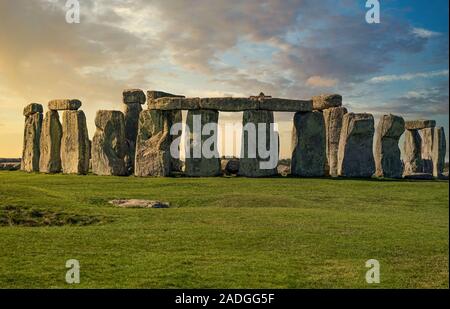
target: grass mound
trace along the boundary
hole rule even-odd
[[[16,226],[31,227],[54,226],[63,226],[67,225],[84,226],[103,223],[107,221],[106,217],[98,216],[92,216],[75,214],[71,214],[63,212],[57,212],[48,210],[36,209],[32,209],[27,207],[9,206],[0,207],[0,226]]]

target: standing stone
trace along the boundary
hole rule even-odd
[[[180,145],[179,143],[177,150],[177,154],[178,158],[174,157],[172,157],[171,162],[171,171],[176,172],[182,172],[183,168],[183,163],[180,158]],[[182,111],[180,110],[175,110],[171,112],[172,116],[172,125],[176,124],[180,124],[180,128],[182,125]],[[176,134],[172,135],[172,141],[176,139],[180,140],[181,141],[182,132],[181,130]]]
[[[420,129],[419,132],[421,136],[422,144],[421,154],[422,158],[423,170],[424,173],[432,174],[433,172],[433,144],[434,138],[435,128],[423,128],[425,129]]]
[[[443,127],[439,127],[434,129],[433,154],[433,176],[438,178],[442,177],[444,169],[445,164],[446,148],[446,141],[444,129]]]
[[[324,116],[323,118],[322,112],[314,111],[315,112],[301,113],[296,113],[294,117],[293,142],[292,140],[293,150],[291,165],[291,171],[292,175],[304,177],[319,177],[324,176],[326,160],[326,138]]]
[[[40,139],[43,115],[42,114],[43,108],[41,104],[33,103],[27,106],[26,106],[23,113],[26,118],[25,122],[24,133],[23,146],[23,150],[21,162],[21,170],[28,172],[39,172],[40,148]]]
[[[63,112],[62,130],[61,155],[62,169],[64,174],[87,174],[89,170],[89,141],[85,115],[83,111],[77,110],[69,110]]]
[[[47,112],[43,122],[40,140],[40,161],[39,166],[40,172],[45,173],[57,173],[61,172],[62,168],[61,163],[61,149],[62,127],[60,121],[58,112],[55,110],[51,110]]]
[[[344,116],[339,146],[338,159],[338,175],[345,177],[352,177],[371,178],[375,171],[375,163],[373,155],[374,120],[372,114],[358,114],[350,113],[345,115]]]
[[[145,94],[142,90],[136,89],[127,89],[123,91],[123,99],[124,107],[123,109],[125,125],[125,134],[127,146],[128,149],[125,158],[125,162],[128,174],[133,174],[134,170],[134,165],[137,133],[138,131],[139,115],[142,110],[142,105],[146,103],[146,98]]]
[[[248,110],[243,112],[243,127],[242,142],[240,164],[238,175],[246,177],[268,177],[278,175],[277,167],[279,152],[279,138],[278,133],[273,130],[270,125],[274,123],[274,116],[272,111],[258,110]],[[265,161],[269,161],[269,158],[265,159],[262,158],[258,150],[258,146],[261,137],[258,133],[258,124],[265,125],[265,149],[270,150],[270,144],[278,143],[278,152],[273,154],[276,157],[271,159],[276,161],[274,168],[261,168],[261,163]],[[255,127],[255,133],[253,137],[246,129],[247,125],[252,125],[253,123]],[[255,153],[255,158],[251,158],[251,148]],[[276,141],[273,141],[270,137],[276,137]]]
[[[173,122],[174,116],[174,112],[170,111],[150,110],[145,110],[140,113],[139,122],[139,126],[136,145],[135,172],[135,176],[141,177],[150,176],[169,176],[171,172],[171,165],[172,157],[170,151],[170,146],[173,139],[170,133],[170,128]]]
[[[329,171],[329,175],[335,177],[338,175],[337,169],[338,163],[338,154],[340,134],[341,134],[343,116],[348,113],[346,107],[335,107],[333,108],[325,109],[323,112],[324,122],[325,120],[326,138],[326,151],[328,167]]]
[[[152,91],[147,91],[147,104],[149,110],[155,109],[159,109],[155,102],[159,99],[166,98],[185,98],[181,95],[177,95],[161,91],[150,90]],[[177,123],[182,124],[182,108],[177,109],[171,110],[171,122],[172,125],[177,124]],[[171,167],[171,171],[181,172],[183,167],[183,162],[180,160],[179,155],[180,150],[178,146],[178,158],[172,158]],[[178,139],[181,140],[182,131],[180,130],[178,134],[172,136],[172,140]],[[165,110],[165,108],[161,108],[161,110]]]
[[[422,159],[421,154],[422,143],[420,134],[419,134],[418,130],[405,130],[404,147],[404,169],[403,174],[404,176],[411,175],[419,173],[422,173],[423,169]]]
[[[97,112],[95,123],[97,128],[92,141],[92,171],[94,174],[108,176],[108,175],[119,176],[123,176],[127,175],[127,172],[124,159],[127,151],[127,146],[125,136],[125,125],[123,112],[117,111],[108,111],[102,110]]]
[[[185,162],[185,175],[193,177],[204,177],[217,176],[221,174],[221,165],[218,150],[217,133],[218,135],[218,124],[219,112],[211,110],[189,110],[187,114],[187,126],[189,129],[189,144],[186,149],[187,150]],[[210,147],[211,153],[211,157],[205,157],[202,149],[206,141]],[[202,134],[202,132],[206,124],[212,124],[211,131],[209,132],[203,132],[209,134]]]
[[[395,115],[384,115],[380,120],[377,128],[375,144],[375,153],[376,175],[378,177],[393,178],[401,178],[403,173],[403,165],[401,159],[401,154],[399,146],[399,140],[405,129],[405,123],[403,118]]]

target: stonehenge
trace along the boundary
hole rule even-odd
[[[293,176],[308,177],[324,177],[326,160],[326,132],[324,118],[321,111],[315,111],[304,113],[299,112],[294,115],[294,126],[292,139],[293,151],[291,165],[291,172]]]
[[[336,177],[338,174],[337,170],[338,162],[338,153],[340,137],[342,126],[343,116],[349,111],[344,107],[331,107],[323,110],[323,114],[325,127],[326,139],[326,151],[328,174],[333,177]]]
[[[98,111],[95,119],[96,131],[92,141],[92,147],[91,151],[92,157],[92,172],[97,175],[108,176],[123,176],[127,175],[127,171],[125,163],[125,158],[128,149],[125,136],[125,124],[123,112],[118,111],[111,111],[101,110]]]
[[[446,149],[446,140],[444,131],[444,127],[438,127],[434,129],[434,134],[432,152],[433,172],[433,176],[437,178],[442,177],[443,172],[445,163]]]
[[[174,119],[174,111],[152,110],[145,110],[140,113],[137,138],[136,143],[135,170],[135,176],[141,177],[148,176],[169,176],[171,171],[171,165],[172,159],[170,151],[170,146],[172,141],[172,137],[170,134],[170,129]]]
[[[62,131],[61,152],[62,172],[66,174],[87,174],[89,170],[89,153],[90,145],[89,141],[85,115],[83,111],[77,110],[65,110],[63,113]]]
[[[138,130],[139,115],[142,110],[142,106],[146,101],[145,93],[139,89],[127,89],[123,91],[123,111],[124,117],[125,135],[127,146],[127,151],[125,157],[125,162],[128,175],[134,173],[134,166],[136,145],[136,141]]]
[[[192,177],[200,177],[217,176],[221,174],[221,165],[217,145],[217,126],[219,115],[218,111],[210,110],[189,110],[187,116],[187,126],[190,130],[189,135],[189,146],[186,147],[185,174]],[[206,144],[207,148],[211,152],[211,156],[206,156],[202,146]],[[206,127],[207,124],[212,124],[211,128]]]
[[[274,120],[274,112],[289,112],[293,114],[292,151],[291,161],[282,160],[287,168],[283,174],[289,174],[295,177],[336,177],[428,179],[443,178],[447,144],[444,129],[436,126],[435,120],[420,120],[404,121],[402,117],[390,114],[381,116],[375,132],[374,115],[363,113],[350,113],[342,104],[342,96],[338,94],[327,94],[315,96],[308,100],[299,100],[276,98],[261,93],[257,96],[209,98],[191,97],[152,90],[145,92],[139,89],[125,89],[122,94],[122,111],[112,110],[99,110],[95,118],[95,132],[91,143],[89,139],[85,115],[81,109],[82,101],[75,99],[58,99],[49,101],[45,118],[42,105],[33,102],[24,108],[25,123],[21,169],[27,172],[78,174],[84,175],[90,172],[97,175],[112,176],[165,177],[181,173],[189,177],[212,177],[224,174],[255,178],[279,175],[279,158],[280,140]],[[240,157],[231,159],[220,159],[218,144],[218,125],[220,112],[243,112],[241,151]],[[403,154],[399,147],[400,136],[404,136]],[[184,125],[182,111],[188,112]],[[184,150],[181,140],[184,134]]]
[[[40,150],[40,139],[43,116],[43,106],[37,103],[33,103],[28,105],[24,108],[23,115],[26,117],[24,131],[23,148],[21,166],[21,170],[28,172],[39,172]]]
[[[43,122],[40,140],[40,159],[39,168],[40,172],[49,174],[54,173],[58,173],[62,170],[61,155],[62,124],[61,126],[58,112],[55,110],[49,110],[46,114]]]
[[[399,140],[405,130],[405,123],[403,118],[395,115],[383,115],[378,124],[376,137],[375,140],[375,153],[376,175],[377,177],[396,178],[401,178],[403,174],[403,164],[401,160],[401,154],[399,146]]]
[[[422,167],[422,160],[421,153],[422,145],[421,147],[422,141],[419,132],[416,130],[411,130],[405,130],[404,147],[404,168],[403,175],[410,175],[422,172],[423,168]]]
[[[440,127],[436,127],[436,122],[433,120],[415,120],[413,121],[405,121],[405,127],[406,129],[404,147],[404,169],[403,176],[406,178],[413,179],[417,173],[417,175],[425,174],[429,177],[441,178],[443,171],[445,162],[446,148],[446,142],[444,128]]]
[[[338,175],[344,177],[352,177],[369,178],[375,173],[375,163],[373,153],[374,119],[372,115],[368,114],[361,114],[349,113],[345,115],[344,114],[338,153]]]
[[[274,120],[274,116],[272,111],[264,110],[245,110],[243,116],[243,123],[242,142],[240,163],[238,175],[248,177],[267,177],[277,175],[277,170],[276,166],[270,168],[264,168],[263,164],[269,160],[261,157],[259,146],[261,143],[265,151],[269,148],[273,149],[273,142],[275,138],[277,150],[279,147],[278,134],[274,130],[273,126]],[[276,159],[278,163],[278,150]],[[259,134],[263,133],[262,138]],[[261,138],[265,139],[262,142]]]

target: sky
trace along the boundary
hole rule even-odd
[[[380,24],[367,24],[365,17],[367,10],[364,0],[240,0],[80,0],[80,24],[66,23],[66,0],[0,0],[0,157],[21,157],[24,119],[22,112],[24,105],[35,102],[45,105],[53,98],[76,98],[82,100],[91,138],[95,132],[94,119],[98,109],[122,109],[122,90],[128,88],[163,91],[197,97],[250,96],[263,92],[267,95],[293,99],[307,99],[321,93],[340,93],[343,97],[343,103],[351,112],[372,112],[377,120],[381,115],[390,113],[402,116],[407,120],[426,118],[435,120],[445,129],[448,145],[449,125],[449,83],[448,1],[380,0]],[[293,114],[276,112],[275,117],[279,125],[283,157],[289,157]],[[220,123],[239,122],[243,114],[220,113]]]

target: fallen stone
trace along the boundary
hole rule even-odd
[[[144,92],[142,90],[138,89],[125,89],[123,92],[123,103],[126,104],[145,104],[146,100],[146,96]]]
[[[445,172],[441,174],[438,178],[440,180],[449,180],[449,173],[447,172]]]
[[[158,209],[165,208],[169,208],[171,203],[165,202],[151,200],[133,199],[121,199],[119,200],[113,200],[109,201],[110,204],[123,208],[160,208]]]
[[[433,177],[441,178],[443,174],[445,165],[446,149],[446,141],[444,129],[443,127],[435,128],[433,146],[432,150],[433,172]]]
[[[59,119],[59,115],[57,111],[51,110],[47,112],[43,122],[41,133],[40,142],[40,158],[39,169],[41,173],[57,173],[61,172],[62,168],[61,161],[61,148],[62,130],[62,126]]]
[[[243,128],[241,154],[239,171],[238,175],[246,177],[268,177],[277,175],[277,167],[271,168],[262,168],[260,163],[269,161],[270,160],[261,158],[258,148],[259,138],[260,138],[259,134],[254,134],[257,136],[251,136],[245,129],[248,124],[254,124],[256,133],[258,132],[258,124],[265,124],[266,128],[265,133],[265,141],[266,149],[269,149],[271,137],[276,137],[278,139],[278,133],[273,131],[270,126],[270,124],[274,123],[274,117],[273,112],[260,110],[251,110],[247,111],[244,111],[243,118]],[[251,158],[249,150],[249,145],[256,155],[255,158]],[[279,152],[274,159],[278,162],[278,158]]]
[[[404,166],[403,174],[404,176],[418,173],[422,173],[423,169],[423,164],[421,155],[422,141],[418,130],[406,130],[404,140],[404,158],[403,162]]]
[[[87,174],[89,170],[89,141],[85,115],[83,111],[77,110],[79,111],[64,111],[63,115],[62,128],[61,155],[62,171],[66,174]]]
[[[312,99],[313,109],[316,110],[322,110],[331,108],[335,107],[339,107],[342,106],[342,96],[338,94],[322,94],[324,95],[314,96]]]
[[[315,112],[301,113],[296,113],[294,117],[294,126],[292,138],[292,143],[293,150],[291,164],[291,174],[295,176],[306,177],[320,177],[324,176],[326,159],[326,138],[324,118],[321,111],[313,111]]]
[[[187,148],[188,154],[185,159],[185,175],[192,177],[204,177],[219,176],[221,173],[221,166],[217,146],[218,146],[217,139],[217,126],[219,114],[217,111],[209,110],[190,110],[187,114],[187,118],[186,123],[190,131],[189,146],[191,146]],[[199,137],[195,132],[196,128],[193,122],[201,116],[199,127],[200,131],[204,128],[205,124],[214,124],[216,134],[211,133],[209,134],[201,134]],[[206,141],[211,142],[211,150],[213,154],[211,158],[204,157],[203,151],[197,154],[195,149],[201,149]],[[201,145],[197,148],[196,145]]]
[[[377,129],[375,141],[375,151],[376,177],[394,178],[402,178],[403,174],[403,164],[401,158],[401,152],[399,146],[399,140],[404,131],[404,121],[402,117],[391,115],[384,115],[380,120]]]
[[[82,106],[82,102],[78,100],[74,99],[60,99],[56,100],[53,100],[48,103],[48,109],[51,110],[77,110]]]
[[[31,103],[24,108],[23,113],[24,116],[27,117],[37,113],[43,113],[43,107],[41,104],[35,103]]]
[[[141,177],[152,176],[169,176],[171,172],[172,158],[170,152],[170,146],[172,142],[172,137],[170,134],[170,130],[175,118],[175,112],[170,111],[152,110],[145,110],[140,113],[139,122],[139,126],[136,145],[135,176]]]
[[[278,174],[284,177],[288,176],[291,172],[291,167],[288,165],[280,165],[282,164],[278,165],[277,170]]]
[[[1,162],[0,165],[0,170],[5,171],[15,171],[20,170],[21,166],[21,164],[16,162]]]
[[[344,114],[339,146],[338,159],[338,175],[345,177],[353,177],[368,178],[372,177],[375,171],[375,163],[373,153],[374,119],[371,114],[358,114],[350,113],[345,115]]]
[[[96,131],[92,141],[92,172],[97,175],[108,176],[123,176],[127,175],[127,172],[124,159],[127,152],[127,146],[125,136],[125,126],[123,113],[119,111],[111,111],[101,110],[97,112],[95,120]]]
[[[328,175],[335,177],[338,175],[338,158],[339,142],[341,133],[343,117],[347,113],[347,109],[343,107],[336,107],[323,110],[323,115],[325,124],[326,140],[326,151],[327,159]]]
[[[231,158],[233,159],[222,159],[221,161],[222,173],[225,175],[237,175],[239,171],[239,167],[240,163],[239,159],[235,158]]]
[[[434,180],[434,176],[432,174],[426,173],[413,173],[404,176],[405,179],[414,180]]]
[[[24,132],[23,147],[22,159],[21,164],[21,170],[28,172],[39,172],[40,150],[40,139],[42,124],[43,116],[41,112],[31,114],[29,113],[23,113],[29,115],[26,116]],[[30,107],[30,109],[38,110],[42,109],[42,105],[40,108],[35,105],[32,105],[36,107]]]
[[[405,124],[405,129],[408,130],[418,130],[428,128],[434,128],[436,125],[436,121],[432,120],[415,120],[413,121],[406,121]]]

